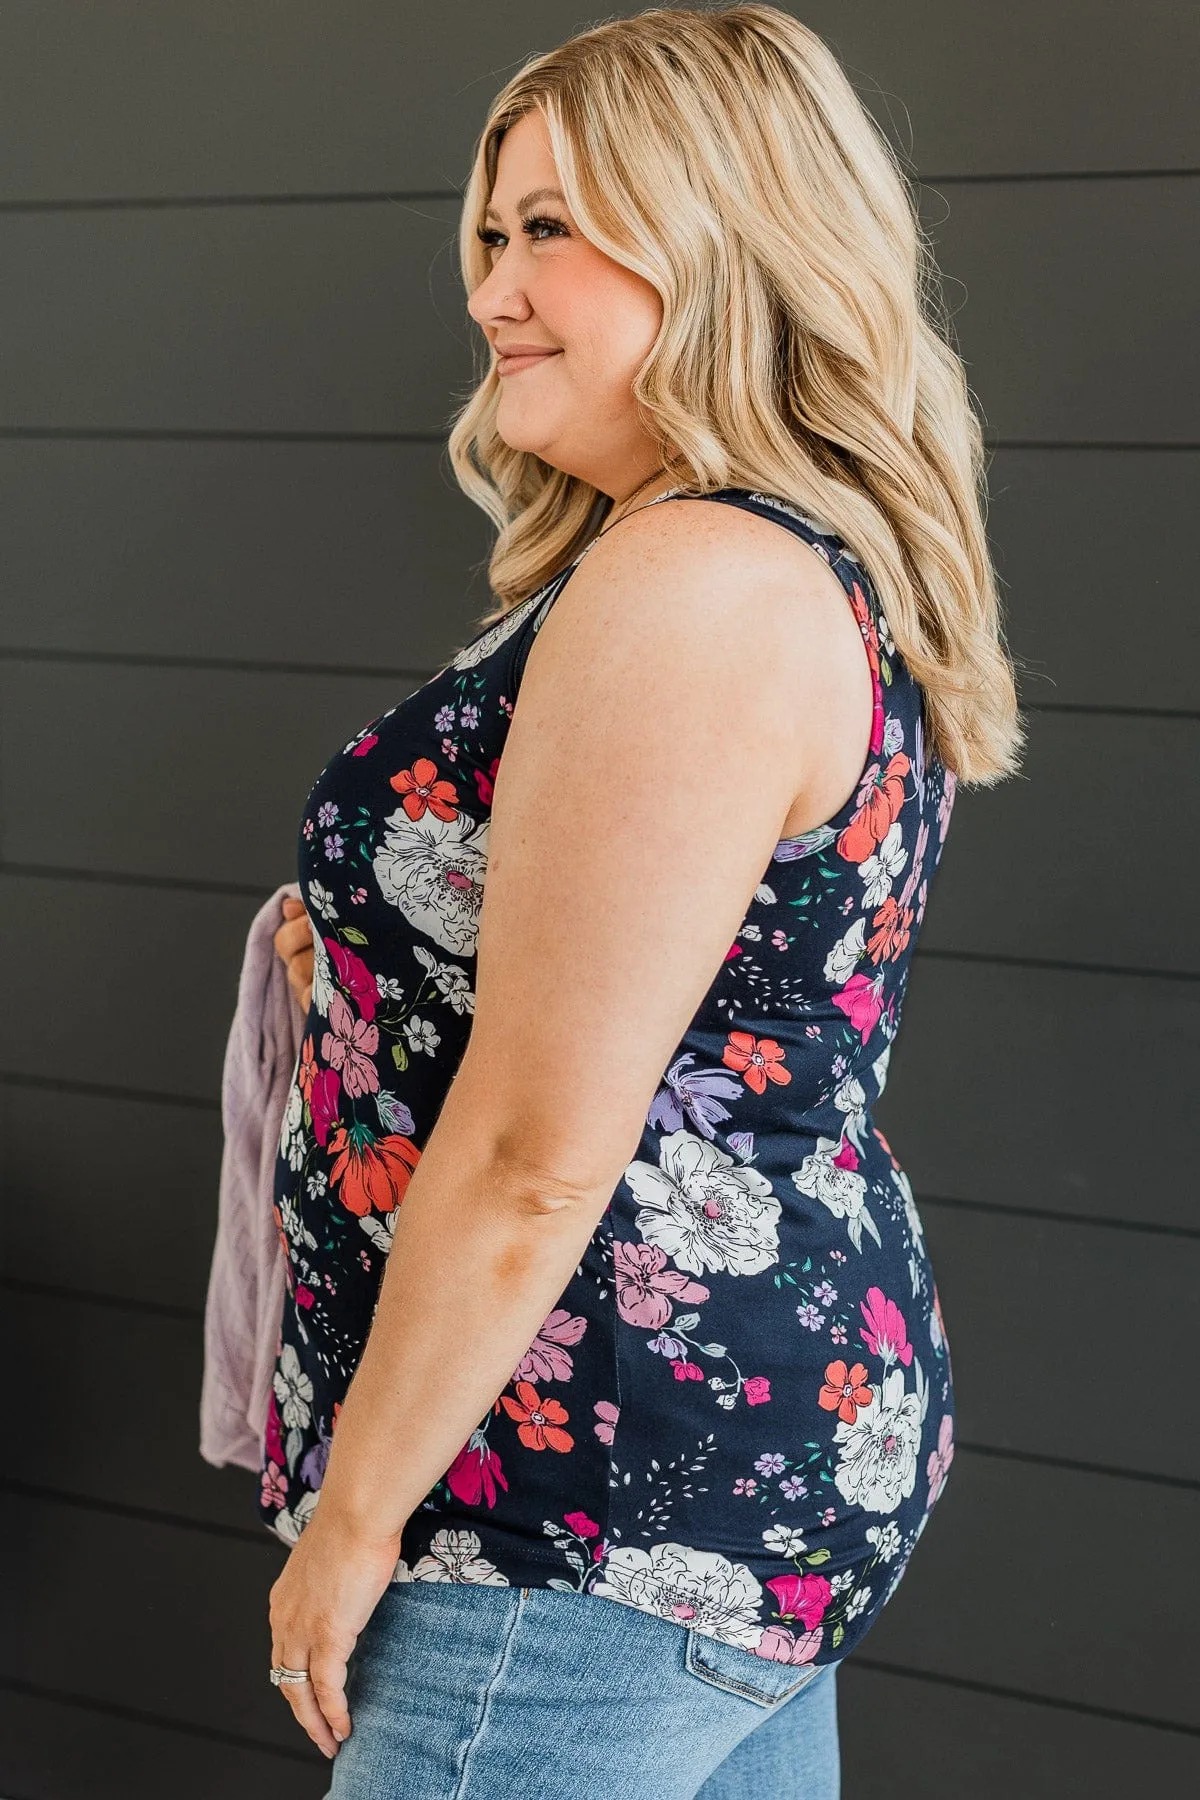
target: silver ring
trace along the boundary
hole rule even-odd
[[[310,1680],[309,1670],[294,1670],[281,1665],[275,1665],[270,1668],[270,1677],[272,1684],[277,1685],[302,1683]]]

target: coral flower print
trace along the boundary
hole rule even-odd
[[[747,1086],[760,1095],[765,1091],[768,1080],[781,1084],[790,1083],[791,1075],[784,1067],[785,1053],[781,1046],[772,1039],[756,1039],[749,1033],[736,1031],[731,1033],[723,1053],[723,1061],[743,1076]]]
[[[635,1162],[626,1169],[625,1178],[639,1205],[635,1223],[645,1240],[658,1246],[681,1268],[697,1275],[709,1270],[747,1275],[758,1273],[778,1259],[777,1223],[782,1209],[767,1180],[754,1169],[739,1166],[716,1145],[682,1129],[661,1139],[659,1165]]]
[[[825,1372],[825,1380],[818,1393],[818,1403],[823,1409],[836,1411],[840,1420],[853,1424],[857,1418],[859,1409],[868,1405],[873,1397],[872,1389],[867,1383],[868,1370],[859,1362],[848,1368],[844,1361],[836,1360],[828,1365]]]
[[[419,819],[427,809],[443,820],[455,818],[457,811],[457,792],[452,782],[437,777],[437,765],[428,758],[417,758],[411,768],[390,776],[389,785],[402,796],[401,804],[409,818]]]
[[[574,1438],[563,1428],[569,1416],[565,1408],[554,1398],[541,1399],[533,1385],[524,1379],[516,1382],[516,1398],[503,1393],[499,1400],[510,1417],[517,1422],[517,1432],[522,1443],[534,1450],[550,1449],[566,1453],[574,1447]]]
[[[831,527],[785,497],[732,486],[703,497],[752,512],[799,537],[831,569],[855,616],[872,687],[872,733],[849,798],[823,822],[768,847],[682,1032],[647,1069],[638,994],[599,1054],[582,1042],[556,1060],[514,1041],[512,1068],[549,1072],[535,1109],[568,1134],[579,1081],[600,1108],[642,1091],[622,1155],[572,1267],[483,1418],[464,1422],[450,1463],[408,1512],[392,1579],[594,1593],[782,1666],[782,1689],[856,1651],[898,1582],[947,1476],[955,1436],[950,1357],[925,1238],[906,1173],[875,1121],[956,786],[923,725],[924,697],[886,625],[869,571]],[[530,652],[579,557],[468,640],[445,665],[336,747],[305,798],[295,835],[300,899],[314,928],[312,990],[276,1151],[270,1227],[284,1265],[283,1301],[254,1501],[262,1525],[291,1546],[315,1516],[341,1406],[368,1339],[388,1264],[403,1243],[407,1189],[473,1041],[492,806]],[[483,1289],[446,1297],[463,1355],[491,1298]],[[553,810],[531,822],[547,884],[563,874]],[[612,957],[643,956],[652,931],[670,935],[650,887],[642,898],[644,943],[615,939]],[[568,977],[587,982],[595,971],[546,962],[529,992],[544,1005]],[[753,745],[755,721],[728,695],[728,743]],[[424,1399],[435,1410],[458,1379],[452,1358]],[[542,890],[530,895],[529,953],[546,952],[537,929]],[[613,779],[638,755],[633,742],[613,746]],[[562,904],[595,905],[565,887]]]

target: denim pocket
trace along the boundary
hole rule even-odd
[[[760,1657],[742,1648],[686,1628],[685,1666],[688,1672],[706,1682],[765,1707],[772,1707],[809,1685],[828,1665],[796,1665]]]

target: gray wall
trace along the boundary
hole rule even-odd
[[[352,729],[434,669],[483,608],[488,531],[446,472],[444,430],[470,381],[470,326],[455,273],[455,195],[488,99],[518,60],[590,21],[556,4],[171,4],[10,0],[0,21],[0,536],[3,556],[2,793],[5,1396],[1,1593],[11,1621],[0,1661],[0,1790],[8,1799],[321,1795],[328,1771],[267,1682],[266,1596],[283,1554],[254,1518],[252,1475],[204,1465],[196,1449],[203,1298],[215,1219],[219,1068],[245,928],[260,897],[292,873],[295,820],[313,772]],[[896,1599],[843,1680],[847,1800],[1175,1793],[1200,1776],[1200,1691],[1195,1680],[1199,1458],[1191,1358],[1200,1260],[1192,1134],[1200,938],[1195,930],[1197,465],[1195,19],[1183,0],[963,6],[950,0],[819,2],[801,15],[834,44],[881,122],[912,152],[993,457],[990,532],[1007,589],[1031,737],[1026,776],[993,794],[962,797],[924,935],[881,1121],[917,1181],[954,1349],[963,1445],[947,1496]]]

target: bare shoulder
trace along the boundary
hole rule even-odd
[[[860,631],[838,575],[814,548],[784,526],[734,505],[683,496],[635,510],[595,539],[554,605],[544,634],[564,658],[583,638],[646,648],[650,641],[688,641],[702,656],[705,644],[731,674],[730,657],[752,675],[763,698],[774,686],[794,700],[811,683],[827,686],[845,676],[853,683],[863,661]]]

